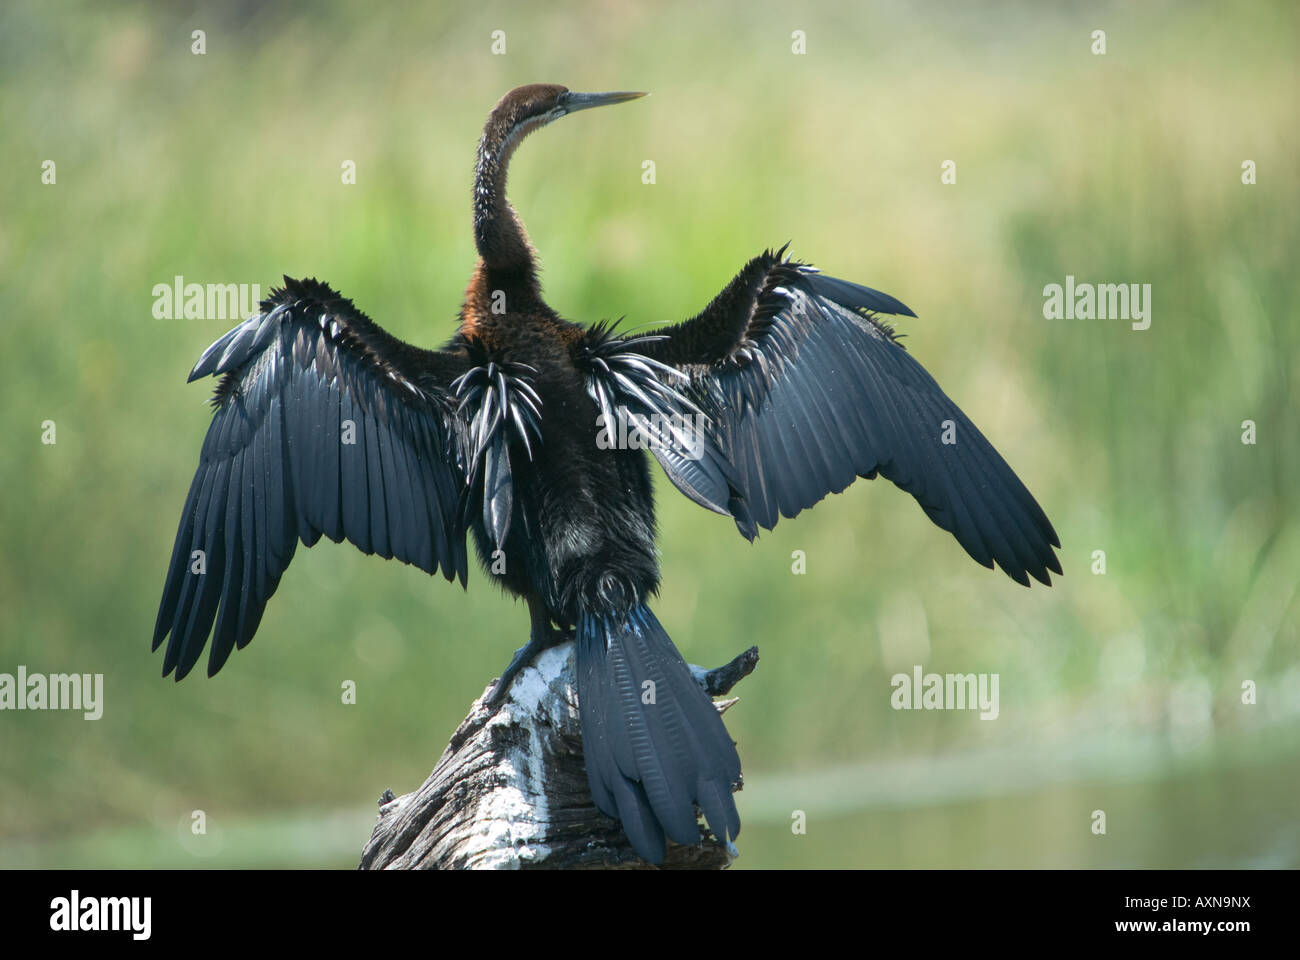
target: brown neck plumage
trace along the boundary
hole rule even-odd
[[[520,219],[505,197],[509,160],[522,138],[545,122],[543,117],[537,116],[517,121],[510,111],[498,109],[490,116],[479,145],[474,186],[473,209],[475,239],[480,261],[467,292],[467,309],[499,316],[503,307],[509,313],[540,298],[533,250]]]

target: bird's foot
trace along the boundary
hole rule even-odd
[[[574,638],[574,628],[561,629],[548,624],[544,631],[533,630],[529,643],[517,650],[509,665],[496,684],[485,702],[488,707],[494,709],[499,707],[515,678],[527,666],[544,650]]]

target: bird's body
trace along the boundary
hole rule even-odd
[[[528,132],[570,112],[633,98],[634,94],[577,94],[550,84],[512,90],[492,111],[480,142],[473,203],[477,261],[455,335],[440,351],[423,350],[397,341],[322,283],[289,280],[262,305],[263,311],[212,344],[190,376],[220,375],[213,421],[181,520],[153,640],[156,649],[170,634],[163,673],[188,674],[212,633],[209,675],[250,638],[299,540],[311,547],[321,535],[466,581],[466,536],[473,536],[484,572],[530,605],[531,636],[498,684],[497,697],[538,650],[570,637],[575,639],[580,707],[589,780],[597,807],[621,820],[638,854],[662,861],[665,841],[698,842],[697,805],[724,843],[740,830],[732,790],[740,775],[739,756],[712,704],[647,606],[659,586],[651,476],[642,445],[647,445],[677,488],[699,504],[730,517],[749,539],[863,476],[884,475],[905,489],[982,564],[1000,566],[1021,583],[1059,569],[1051,524],[1003,460],[874,315],[912,313],[889,295],[825,276],[771,251],[753,259],[699,316],[646,337],[625,337],[606,324],[583,327],[559,317],[542,299],[531,246],[504,193],[509,156]]]
[[[656,591],[659,579],[655,547],[654,506],[649,468],[643,452],[624,449],[599,449],[595,443],[599,410],[586,388],[586,373],[578,367],[585,331],[575,325],[531,325],[526,319],[519,330],[489,341],[499,363],[517,363],[532,369],[524,373],[541,402],[538,432],[527,445],[513,437],[508,452],[512,472],[510,520],[504,539],[499,542],[480,506],[473,502],[468,512],[471,532],[485,571],[509,591],[540,606],[554,622],[567,628],[576,624],[579,598],[585,593],[595,596],[602,578],[617,577],[626,599],[642,599]]]

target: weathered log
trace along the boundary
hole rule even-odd
[[[632,850],[617,822],[596,810],[587,784],[578,716],[572,642],[544,651],[515,681],[506,700],[495,711],[485,706],[491,683],[459,726],[433,771],[418,790],[396,798],[389,790],[381,797],[379,818],[361,857],[360,869],[650,868]],[[733,854],[702,827],[702,843],[691,847],[669,843],[665,868],[724,869],[732,862]],[[722,696],[753,670],[759,657],[755,646],[712,672],[694,666],[691,670],[710,696]],[[722,712],[737,701],[732,699],[715,704]]]

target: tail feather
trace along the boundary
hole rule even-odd
[[[739,833],[740,823],[731,788],[740,778],[740,759],[718,713],[653,614],[643,605],[618,616],[580,614],[577,627],[578,691],[588,778],[598,809],[619,819],[638,854],[649,862],[662,863],[666,850],[665,836],[683,845],[700,841],[695,807],[700,805],[714,834],[726,844]]]
[[[699,768],[697,753],[688,746],[682,718],[676,709],[660,709],[659,691],[666,687],[672,664],[661,657],[662,651],[651,649],[644,626],[635,619],[629,618],[627,631],[606,649],[622,722],[610,725],[615,758],[620,769],[638,780],[667,837],[684,845],[699,842],[699,832],[689,787],[698,780]]]
[[[597,809],[620,821],[639,855],[651,862],[661,863],[666,854],[665,832],[655,817],[644,791],[637,782],[621,774],[618,761],[613,759],[615,739],[621,736],[619,717],[612,720],[606,707],[617,698],[610,690],[612,685],[607,662],[603,656],[582,656],[582,641],[579,639],[577,671],[582,729],[589,784]],[[592,771],[596,756],[600,756],[599,773]],[[597,639],[603,646],[603,635]]]

